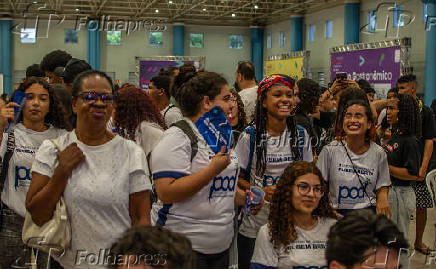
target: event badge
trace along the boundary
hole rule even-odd
[[[206,113],[195,122],[196,127],[207,143],[210,147],[212,151],[216,154],[220,151],[222,146],[226,146],[226,153],[231,146],[232,140],[232,128],[230,124],[221,107],[216,106]]]

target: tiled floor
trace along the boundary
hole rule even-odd
[[[436,236],[435,235],[436,213],[435,207],[431,209],[428,209],[428,216],[427,223],[423,239],[424,243],[429,246],[434,250],[436,246],[434,246]],[[426,257],[426,256],[418,252],[415,252],[412,258],[411,263],[411,269],[436,269],[436,252],[431,256]],[[411,245],[412,247],[415,239],[415,222],[416,221],[412,220],[410,226],[409,236]]]

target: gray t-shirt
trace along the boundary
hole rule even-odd
[[[59,261],[64,268],[104,268],[104,260],[99,259],[96,265],[89,257],[95,255],[99,256],[100,252],[107,251],[111,246],[131,225],[131,219],[129,215],[129,194],[151,189],[146,158],[143,150],[133,142],[117,136],[105,144],[98,146],[88,146],[78,140],[74,130],[57,138],[58,142],[65,147],[75,142],[85,155],[85,160],[73,170],[63,194],[72,230],[72,237],[71,246]],[[31,171],[51,177],[57,165],[57,150],[51,141],[45,140],[37,152]]]
[[[354,154],[348,147],[344,141],[345,148],[339,141],[334,141],[324,147],[319,156],[317,163],[318,168],[320,169],[325,180],[329,182],[329,194],[333,209],[360,209],[375,206],[376,196],[376,191],[382,187],[391,185],[389,170],[386,153],[382,148],[371,141],[368,151],[360,155]],[[356,169],[360,176],[361,184],[347,155],[347,150]],[[366,193],[364,191],[362,185],[365,187]]]

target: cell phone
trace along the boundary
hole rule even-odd
[[[23,100],[25,99],[25,93],[22,91],[17,90],[14,94],[13,102],[21,106],[17,107],[14,107],[14,114],[15,120],[17,120],[19,113],[22,107]]]
[[[347,73],[345,72],[340,72],[336,73],[336,79],[347,79]]]

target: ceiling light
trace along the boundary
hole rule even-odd
[[[204,11],[206,11],[206,8],[201,9]]]
[[[159,13],[159,10],[157,9],[156,8],[155,13]]]
[[[37,1],[33,1],[33,4],[37,4],[38,2]]]
[[[259,8],[258,5],[255,5],[254,8],[257,9]]]
[[[173,0],[172,2],[171,0],[167,3],[172,4],[173,4]]]
[[[75,11],[79,11],[81,9],[77,8],[76,7]]]
[[[237,15],[234,13],[232,13],[232,17],[235,17]]]

